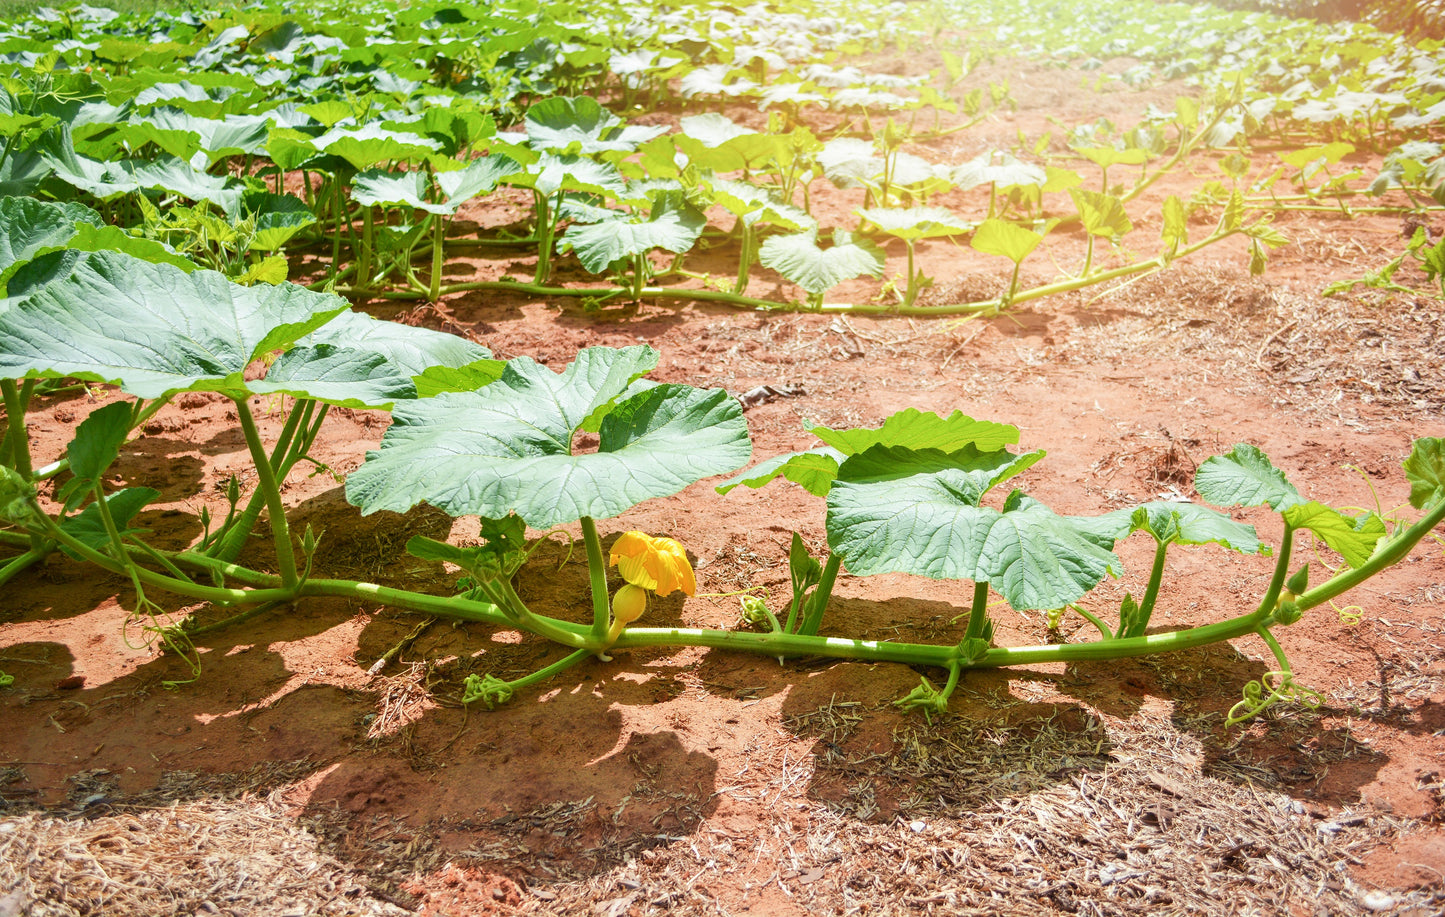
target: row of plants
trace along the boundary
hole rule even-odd
[[[940,55],[943,65],[924,78],[871,73],[846,63],[846,54],[891,43],[910,48],[956,21],[984,26],[1004,12],[972,7],[954,16],[879,6],[828,16],[803,3],[779,12],[709,6],[654,14],[576,6],[470,12],[446,6],[377,6],[377,22],[367,27],[278,4],[214,17],[167,13],[131,22],[85,6],[14,26],[1,42],[16,67],[0,93],[0,190],[94,208],[104,239],[82,243],[161,260],[180,255],[246,283],[280,281],[296,252],[317,253],[327,265],[317,285],[356,297],[430,298],[475,288],[583,298],[588,304],[691,298],[751,308],[799,308],[939,314],[998,311],[1020,301],[1138,276],[1238,233],[1250,236],[1250,268],[1263,271],[1268,249],[1285,241],[1269,220],[1290,208],[1420,213],[1438,210],[1445,195],[1445,157],[1432,140],[1404,141],[1374,175],[1339,165],[1361,145],[1428,135],[1441,95],[1425,48],[1396,49],[1365,33],[1342,44],[1319,30],[1254,15],[1237,34],[1213,20],[1172,29],[1180,10],[1122,1],[1068,22],[1115,23],[1087,43],[1064,25],[1043,33],[1061,57],[1093,52],[1234,68],[1235,77],[1123,131],[1108,123],[1075,126],[1064,140],[1022,137],[1013,149],[986,149],[958,163],[927,158],[920,143],[969,126],[1010,99],[1006,85],[969,86],[975,67],[1003,45],[1044,39],[1015,22]],[[930,277],[913,256],[921,240],[947,240],[1011,262],[1011,278],[996,295],[976,302],[919,304]],[[1276,136],[1303,144],[1257,175],[1243,153],[1224,159],[1220,177],[1146,215],[1134,204],[1155,181],[1215,148]],[[767,129],[749,129],[718,114],[683,116],[677,129],[627,122],[643,101],[649,108],[754,98],[770,115]],[[534,251],[533,278],[445,283],[446,265],[461,253]],[[528,194],[533,205],[515,213],[522,228],[459,239],[450,224],[471,201],[507,199],[507,191]],[[1020,290],[1021,264],[1038,250],[1066,264],[1045,242],[1082,231],[1087,254],[1054,280]],[[882,276],[886,243],[903,248],[908,266],[870,303],[824,303],[828,291],[846,279]],[[821,227],[811,212],[811,187],[819,181],[857,193],[856,224]],[[736,268],[725,277],[700,277],[686,269],[684,255],[699,244],[736,250]],[[748,295],[757,267],[772,269],[800,290],[798,301],[772,301]],[[561,256],[612,282],[598,286],[556,284],[554,265]],[[1343,114],[1341,88],[1368,78],[1383,89]],[[1333,54],[1346,79],[1308,91],[1322,54]],[[1295,56],[1272,56],[1279,71],[1242,63],[1283,38]],[[1163,226],[1158,242],[1140,242],[1134,226],[1147,220]],[[975,211],[937,205],[965,194]],[[870,13],[889,25],[880,32],[864,25]],[[1190,240],[1191,220],[1211,227]],[[939,128],[944,113],[962,123]]]
[[[457,336],[370,319],[338,297],[287,284],[243,286],[216,272],[151,263],[118,252],[40,251],[11,236],[1,248],[12,292],[0,308],[0,385],[8,421],[0,453],[0,540],[15,552],[0,568],[0,585],[58,551],[131,583],[130,625],[200,669],[189,620],[172,621],[154,596],[164,592],[220,610],[225,623],[310,597],[333,596],[532,633],[571,650],[564,658],[520,679],[469,677],[463,700],[493,705],[586,659],[655,646],[702,646],[761,654],[901,662],[944,670],[942,689],[926,679],[899,704],[929,714],[944,710],[962,672],[974,668],[1104,659],[1168,652],[1255,634],[1270,648],[1278,667],[1247,688],[1230,721],[1244,720],[1284,699],[1313,703],[1315,694],[1298,683],[1274,632],[1399,562],[1445,520],[1445,440],[1419,439],[1403,465],[1420,518],[1411,524],[1383,511],[1348,512],[1303,496],[1259,450],[1244,444],[1200,464],[1194,487],[1210,504],[1155,501],[1093,516],[1060,515],[1019,487],[1000,498],[994,491],[1044,458],[1043,450],[1015,452],[1020,430],[1008,424],[905,410],[876,428],[812,429],[820,447],[764,460],[716,487],[720,493],[786,479],[824,501],[828,551],[815,558],[796,534],[790,551],[791,599],[781,608],[747,596],[739,628],[646,627],[649,596],[697,590],[685,547],[670,539],[626,531],[605,548],[598,523],[749,463],[752,447],[740,404],[728,392],[647,380],[659,357],[650,347],[588,348],[558,374],[525,356],[504,362]],[[311,457],[331,406],[388,410],[392,421],[379,446],[345,480],[345,495],[362,513],[405,512],[422,503],[481,521],[478,543],[463,545],[414,536],[406,551],[460,574],[453,589],[433,593],[329,577],[315,563],[323,532],[292,529],[280,491],[284,480]],[[223,518],[200,512],[201,537],[183,551],[162,550],[137,526],[137,516],[161,494],[143,483],[115,490],[113,464],[159,408],[183,392],[216,392],[231,400],[253,466],[255,489],[244,495],[233,477]],[[829,598],[842,574],[853,576],[898,572],[973,584],[964,637],[943,646],[871,640],[829,631]],[[1258,604],[1235,617],[1181,630],[1151,628],[1152,613],[1168,592],[1169,554],[1201,544],[1274,559]],[[592,605],[584,620],[524,603],[513,581],[541,539],[573,524],[584,542]],[[75,381],[116,387],[120,393],[81,421],[63,455],[34,457],[25,417],[52,389]],[[1096,641],[1009,647],[995,641],[1000,608],[1046,611],[1055,630],[1064,616],[1078,614],[1099,631]],[[1137,593],[1109,610],[1087,596],[1106,578],[1125,575],[1115,545],[1136,533],[1153,541],[1156,559]],[[1226,509],[1266,505],[1279,513],[1283,535],[1271,546]],[[63,236],[73,221],[65,206],[30,203],[32,240],[47,226]],[[263,442],[257,423],[261,395],[285,418],[276,440]],[[1317,540],[1313,563],[1299,560],[1306,537]],[[251,535],[269,533],[270,552],[255,550]]]

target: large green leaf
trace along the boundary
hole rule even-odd
[[[586,269],[593,273],[600,273],[616,262],[646,253],[657,248],[676,254],[689,251],[707,224],[706,216],[688,203],[682,193],[673,191],[661,194],[656,198],[650,215],[646,218],[624,218],[589,224],[575,224],[569,228],[559,248],[573,250]]]
[[[173,266],[147,263],[118,253],[100,252],[77,256],[69,274],[41,287],[0,314],[0,377],[70,377],[116,384],[139,398],[159,398],[183,390],[213,390],[236,394],[249,391],[243,373],[250,362],[313,331],[348,307],[344,300],[291,285],[243,287],[212,271],[185,273]]]
[[[851,235],[840,230],[834,233],[834,245],[825,249],[818,245],[816,228],[802,233],[769,237],[760,247],[759,260],[764,266],[775,270],[810,294],[820,295],[843,281],[861,276],[880,276],[884,266],[884,254],[872,243],[865,239],[855,241]]]
[[[859,428],[836,430],[821,426],[813,427],[810,431],[825,443],[846,455],[853,455],[876,445],[893,446],[913,450],[932,449],[953,452],[970,445],[981,451],[990,452],[1018,442],[1019,429],[1011,425],[973,419],[957,410],[945,418],[912,407],[889,416],[877,429]]]
[[[584,517],[605,518],[618,514],[647,499],[673,494],[701,478],[734,470],[746,461],[751,450],[739,403],[723,390],[704,391],[681,385],[660,385],[639,389],[632,384],[656,363],[656,353],[645,347],[586,349],[559,375],[526,357],[510,361],[500,380],[475,392],[445,393],[429,399],[399,404],[381,445],[346,481],[347,498],[366,514],[380,510],[405,511],[423,500],[451,514],[502,518],[513,511],[534,528],[548,528]],[[577,452],[573,438],[591,423],[598,429],[596,452]]]
[[[77,224],[82,222],[97,226],[103,225],[99,215],[82,205],[50,203],[27,197],[0,197],[0,288],[19,266],[39,255],[63,248],[75,236]]]
[[[301,345],[317,345],[326,344],[379,354],[405,375],[415,377],[434,367],[461,368],[492,357],[490,350],[458,335],[376,319],[364,313],[348,310],[336,316],[318,329],[297,342]]]
[[[1054,609],[1081,597],[1107,574],[1121,572],[1122,564],[1112,552],[1112,533],[1056,513],[1016,490],[1001,510],[978,505],[987,488],[1034,463],[1043,453],[1010,454],[1002,450],[985,454],[970,448],[952,454],[932,449],[919,452],[876,447],[846,460],[828,496],[827,530],[830,547],[855,575],[894,572],[989,583],[1017,609]]]
[[[622,126],[622,120],[592,98],[554,96],[538,102],[527,109],[525,120],[529,144],[533,149],[565,153],[587,154],[610,151],[631,152],[639,145],[666,132],[666,127]]]
[[[1195,479],[1195,488],[1205,499],[1219,506],[1242,505],[1257,506],[1266,504],[1277,510],[1282,510],[1305,502],[1297,490],[1257,447],[1247,444],[1238,444],[1229,454],[1208,458],[1198,468]]]

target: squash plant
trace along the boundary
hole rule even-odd
[[[648,381],[659,355],[647,346],[585,349],[559,374],[523,356],[501,364],[482,348],[450,335],[376,321],[350,311],[343,300],[290,285],[243,287],[210,270],[190,272],[112,252],[70,253],[69,268],[15,287],[0,313],[0,372],[8,415],[0,483],[0,540],[20,550],[0,570],[10,580],[54,549],[131,579],[137,620],[169,648],[188,653],[187,629],[159,621],[150,592],[161,590],[249,614],[312,596],[338,596],[527,631],[572,649],[561,661],[519,680],[472,679],[464,697],[494,705],[584,659],[638,647],[693,645],[779,656],[810,655],[937,666],[949,672],[942,691],[926,681],[900,703],[927,713],[943,710],[963,670],[974,668],[1123,657],[1173,651],[1255,634],[1272,649],[1279,668],[1251,687],[1230,720],[1244,719],[1287,697],[1308,700],[1272,632],[1397,562],[1445,519],[1445,440],[1419,439],[1404,466],[1420,521],[1396,526],[1372,512],[1354,516],[1305,498],[1257,449],[1244,445],[1200,465],[1195,488],[1216,505],[1268,505],[1281,514],[1285,534],[1274,549],[1261,545],[1252,528],[1205,506],[1156,502],[1094,516],[1062,516],[1017,488],[1000,502],[984,497],[1043,458],[1043,451],[1011,452],[1019,431],[1005,424],[905,410],[875,429],[815,429],[821,448],[771,459],[724,485],[761,486],[781,475],[825,500],[829,556],[820,563],[793,539],[793,601],[783,621],[755,600],[748,609],[762,630],[638,627],[650,593],[696,588],[682,545],[638,533],[623,537],[605,557],[596,522],[746,464],[752,451],[739,403],[724,391]],[[468,573],[462,591],[448,596],[327,577],[314,567],[318,535],[290,530],[280,483],[309,454],[330,405],[391,410],[393,425],[346,483],[346,497],[365,513],[431,504],[454,516],[480,516],[481,544],[467,547],[414,537],[406,549],[420,558],[453,563]],[[129,523],[158,493],[147,486],[109,490],[106,473],[143,417],[171,396],[184,391],[216,391],[231,400],[257,475],[252,502],[229,516],[185,551],[160,551]],[[949,646],[885,642],[819,634],[834,583],[843,570],[852,575],[897,572],[972,582],[973,600],[964,637]],[[1149,632],[1150,614],[1165,583],[1168,551],[1205,542],[1275,558],[1272,577],[1256,608],[1231,619],[1173,632]],[[591,616],[582,622],[527,607],[510,581],[531,553],[525,532],[579,523],[589,565]],[[66,378],[113,385],[131,397],[92,411],[59,461],[35,468],[23,416],[37,385]],[[996,646],[991,594],[1018,608],[1082,614],[1096,625],[1101,639],[1085,643],[1016,647]],[[1156,558],[1140,600],[1125,599],[1113,627],[1079,602],[1106,577],[1123,571],[1114,545],[1136,531],[1155,540]],[[1346,567],[1315,585],[1295,559],[1294,539],[1306,530],[1341,555]],[[291,405],[276,443],[262,443],[250,404],[256,395],[283,395]],[[244,546],[264,507],[274,552],[273,570],[248,566]],[[614,564],[625,581],[614,593],[607,571]],[[246,378],[256,361],[270,362],[261,378]],[[48,505],[39,498],[51,479],[58,484]]]

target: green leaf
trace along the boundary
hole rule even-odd
[[[982,222],[972,236],[970,243],[975,250],[987,254],[1005,257],[1017,264],[1022,262],[1042,242],[1044,235],[1001,219],[989,218]]]
[[[1411,453],[1402,464],[1411,487],[1409,502],[1416,510],[1434,506],[1445,499],[1445,439],[1427,437],[1418,439],[1413,444]]]
[[[99,215],[83,205],[49,203],[26,197],[0,197],[0,287],[22,265],[36,257],[65,247],[76,234],[78,224],[83,223],[97,227],[103,225]]]
[[[644,346],[624,349],[586,348],[559,376],[529,358],[512,359],[500,379],[476,392],[450,393],[398,405],[381,445],[346,481],[347,498],[366,513],[382,510],[405,511],[423,500],[451,514],[499,518],[514,512],[535,528],[547,528],[585,517],[608,518],[648,499],[673,494],[699,479],[733,470],[746,461],[751,448],[739,403],[723,390],[704,391],[681,385],[659,385],[629,392],[639,367],[655,364],[657,354]],[[595,452],[574,452],[574,436],[595,417],[599,439]]]
[[[258,394],[286,394],[302,398],[309,398],[353,409],[390,409],[395,401],[416,398],[416,390],[409,375],[403,374],[381,353],[322,344],[315,346],[296,346],[281,355],[270,368],[263,380],[250,382],[247,389]]]
[[[760,223],[766,223],[796,232],[816,229],[818,223],[808,213],[800,208],[776,200],[768,190],[745,182],[727,180],[711,176],[706,181],[714,204],[721,206],[741,220],[746,226],[754,226]]]
[[[843,281],[861,276],[877,277],[882,273],[885,259],[881,250],[867,240],[854,241],[850,234],[840,231],[834,232],[834,245],[825,249],[818,246],[817,229],[801,233],[768,237],[759,248],[759,260],[762,265],[775,270],[810,294],[820,295]]]
[[[490,360],[492,354],[487,348],[454,334],[377,319],[361,312],[347,310],[337,315],[314,332],[298,340],[301,345],[329,345],[377,353],[405,375],[416,377],[433,368],[458,368],[471,366],[483,360],[499,365],[501,361]]]
[[[251,191],[244,194],[241,203],[242,212],[255,220],[255,232],[249,244],[249,251],[276,252],[302,229],[317,222],[315,214],[299,199],[294,196]]]
[[[416,134],[386,129],[375,121],[360,127],[335,127],[313,141],[313,148],[343,159],[357,171],[366,170],[381,164],[399,160],[421,160],[442,148],[439,143]],[[275,143],[274,133],[268,149]]]
[[[1345,156],[1355,152],[1355,147],[1351,144],[1343,142],[1334,142],[1329,144],[1301,149],[1279,154],[1280,159],[1297,170],[1303,170],[1308,166],[1318,163],[1329,164],[1336,164]]]
[[[1259,541],[1253,526],[1233,520],[1230,516],[1208,507],[1190,503],[1155,501],[1134,508],[1130,518],[1130,531],[1146,531],[1159,542],[1195,545],[1215,543],[1240,553],[1248,554],[1269,553]]]
[[[68,274],[35,291],[0,314],[0,376],[14,378],[70,377],[114,384],[141,398],[160,398],[184,390],[208,390],[240,395],[250,390],[243,375],[248,364],[271,351],[287,346],[348,308],[344,300],[291,285],[243,287],[210,270],[186,274],[170,265],[150,264],[119,253],[99,252],[79,255]]]
[[[114,522],[121,535],[136,534],[142,531],[128,528],[129,522],[147,505],[162,496],[159,491],[148,487],[133,487],[120,490],[105,496],[105,501]],[[110,537],[105,527],[97,504],[93,502],[78,514],[67,517],[60,522],[61,529],[94,550],[101,551],[110,545]],[[61,547],[66,554],[76,560],[82,559],[69,548]]]
[[[1163,228],[1161,232],[1161,236],[1167,249],[1172,253],[1188,242],[1188,215],[1182,202],[1176,195],[1169,195],[1163,205]]]
[[[505,370],[505,361],[493,359],[482,359],[461,367],[434,366],[413,377],[418,397],[427,398],[446,392],[467,392],[474,391],[497,380]]]
[[[1283,511],[1283,517],[1288,525],[1309,530],[1324,541],[1330,548],[1340,554],[1351,567],[1358,567],[1371,557],[1379,540],[1388,534],[1384,521],[1376,513],[1368,512],[1355,517],[1348,517],[1337,510],[1314,501],[1292,506]]]
[[[621,219],[589,224],[575,224],[569,228],[563,240],[563,247],[572,249],[585,268],[592,273],[600,273],[616,262],[659,248],[679,255],[692,247],[706,225],[706,217],[688,203],[681,192],[671,191],[657,195],[650,216],[646,219]]]
[[[356,202],[365,206],[385,205],[390,206],[404,205],[430,213],[439,214],[453,213],[456,208],[444,203],[437,204],[427,200],[427,174],[421,171],[392,172],[376,169],[371,169],[354,176],[352,196]]]
[[[1219,506],[1242,505],[1255,506],[1268,504],[1273,509],[1282,510],[1305,502],[1295,487],[1288,482],[1283,472],[1274,467],[1262,451],[1250,444],[1239,444],[1227,455],[1211,457],[1201,464],[1196,472],[1195,488],[1203,498]]]
[[[994,185],[1000,188],[1015,186],[1043,187],[1048,183],[1049,175],[1043,168],[1021,161],[1007,152],[991,151],[984,153],[952,171],[952,179],[960,188],[965,190],[982,185]]]
[[[781,455],[765,460],[747,471],[724,482],[716,487],[718,493],[725,494],[740,484],[753,489],[758,489],[780,476],[800,486],[815,496],[825,497],[836,478],[839,466],[846,456],[829,446],[817,449]]]
[[[190,274],[199,269],[198,265],[175,252],[163,243],[150,239],[131,235],[119,226],[109,225],[96,227],[88,223],[76,223],[76,235],[68,243],[67,248],[78,252],[111,251],[123,253],[147,262],[170,265]]]
[[[129,402],[117,401],[94,411],[77,426],[75,436],[66,449],[73,477],[59,492],[65,503],[66,511],[72,510],[82,502],[86,493],[118,457],[120,448],[129,433],[135,407]]]
[[[946,452],[954,452],[970,445],[981,451],[990,452],[1018,442],[1019,429],[1011,425],[973,419],[957,410],[946,418],[913,408],[908,408],[890,416],[877,429],[859,428],[836,430],[821,426],[813,427],[810,431],[822,441],[845,455],[857,454],[877,445],[899,447],[912,450],[937,449]]]
[[[259,283],[274,285],[283,283],[288,279],[289,263],[283,255],[270,255],[254,263],[242,274],[234,279],[236,283],[247,286]]]
[[[962,234],[972,229],[973,225],[959,218],[950,211],[940,207],[911,207],[907,208],[862,208],[855,211],[859,216],[878,227],[884,233],[902,239],[918,239],[944,237]]]
[[[579,191],[620,197],[626,190],[625,182],[615,167],[576,155],[558,155],[545,152],[537,161],[506,177],[507,184],[534,189],[543,195],[550,196],[559,191]]]
[[[1036,462],[1043,454],[980,453],[970,448],[954,454],[933,450],[913,453],[877,447],[846,461],[828,497],[827,525],[830,548],[841,557],[849,572],[858,575],[892,572],[989,583],[1017,609],[1053,609],[1080,598],[1107,574],[1120,572],[1123,566],[1110,549],[1113,541],[1016,491],[1001,511],[977,504],[986,488]]]
[[[552,96],[528,107],[525,120],[529,144],[533,149],[567,153],[587,154],[610,151],[632,152],[641,144],[666,132],[666,127],[621,126],[623,121],[591,97]]]
[[[1076,148],[1076,152],[1102,168],[1106,168],[1116,165],[1141,165],[1147,162],[1150,154],[1145,150],[1136,148],[1121,150],[1111,147],[1092,147],[1090,148]]]
[[[462,548],[422,536],[413,536],[406,545],[407,552],[423,560],[448,563],[460,567],[477,578],[490,579],[513,574],[526,559],[525,522],[518,516],[510,515],[500,520],[481,519],[482,545]]]
[[[1086,232],[1092,235],[1108,237],[1117,240],[1132,230],[1133,226],[1120,199],[1112,195],[1074,188],[1069,192],[1074,201]]]

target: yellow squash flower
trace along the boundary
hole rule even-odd
[[[696,590],[695,576],[683,546],[675,540],[664,537],[654,537],[641,532],[629,531],[620,536],[611,547],[609,563],[616,566],[627,583],[665,596],[678,590],[689,596],[694,595]]]

